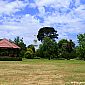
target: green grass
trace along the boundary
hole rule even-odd
[[[23,59],[23,61],[0,61],[0,85],[85,85],[85,61],[77,60],[55,60],[39,59]],[[74,84],[75,83],[77,84]]]

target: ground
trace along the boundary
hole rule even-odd
[[[25,60],[25,59],[22,61],[0,61],[0,85],[85,85],[85,61],[77,60],[51,60],[41,59],[37,60],[39,59],[35,59]]]

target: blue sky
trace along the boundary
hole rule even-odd
[[[73,39],[73,40],[76,44],[77,40],[77,35],[81,33],[85,33],[85,0],[0,0],[0,38],[4,38],[11,39],[13,40],[16,36],[20,36],[21,39],[23,36],[24,41],[27,45],[35,43],[32,41],[35,39],[37,39],[35,35],[37,35],[38,31],[41,27],[48,26],[54,27],[58,32],[59,36],[59,40],[63,38],[68,39]]]

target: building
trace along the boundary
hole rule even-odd
[[[20,48],[20,47],[6,39],[1,39],[0,42],[0,58],[4,58],[13,57],[20,57],[18,56]]]

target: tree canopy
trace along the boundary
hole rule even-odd
[[[18,35],[14,40],[13,42],[17,45],[21,47],[19,55],[21,57],[23,57],[26,50],[26,45],[23,40],[23,38],[21,39]]]
[[[77,51],[78,52],[79,52],[80,57],[79,55],[80,58],[85,60],[85,32],[84,34],[80,34],[77,36],[79,45]]]
[[[55,40],[55,38],[58,38],[58,35],[56,30],[52,27],[42,27],[44,28],[40,28],[39,32],[38,30],[38,35],[37,36],[38,40],[42,42],[43,38],[45,37],[49,37],[51,39]]]
[[[38,56],[41,56],[43,58],[48,58],[49,60],[54,58],[57,57],[57,51],[58,47],[57,46],[57,42],[55,42],[51,39],[49,37],[45,37],[43,40],[43,41],[39,48],[40,55]]]
[[[75,57],[74,54],[74,49],[75,45],[73,41],[71,40],[68,41],[67,39],[61,39],[58,43],[58,48],[59,46],[58,51],[59,49],[58,53],[59,51],[59,57],[67,59],[70,59]]]

